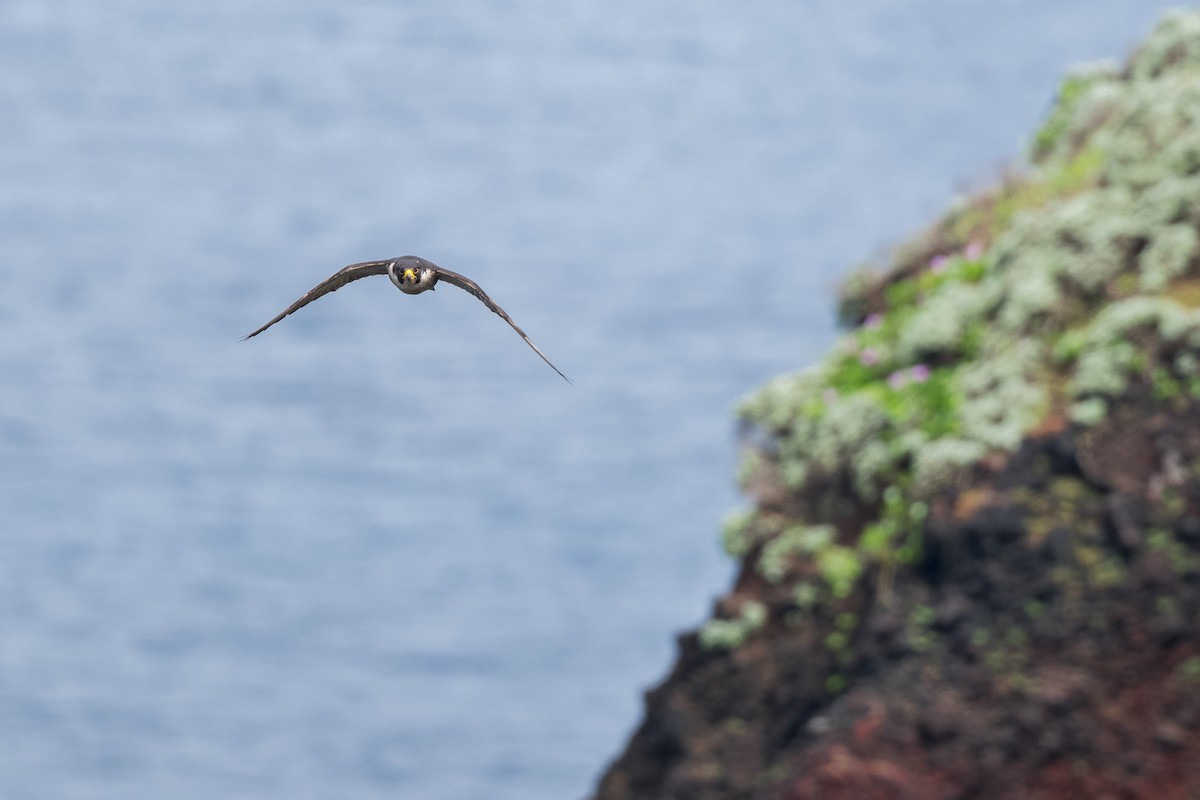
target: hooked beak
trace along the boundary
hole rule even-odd
[[[403,273],[403,279],[406,281],[410,280],[415,282],[419,279],[417,274],[415,270],[411,268],[406,268]]]

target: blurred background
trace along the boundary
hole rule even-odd
[[[768,376],[807,364],[834,339],[833,290],[850,267],[876,257],[1017,156],[1071,64],[1124,55],[1171,3],[1148,0],[914,0],[612,3],[512,0],[205,3],[0,1],[0,375],[0,796],[19,798],[579,798],[640,717],[640,693],[665,674],[677,631],[699,624],[730,576],[716,536],[721,515],[737,503],[731,407]],[[453,288],[409,298],[378,277],[343,288],[250,342],[237,341],[344,264],[413,253],[476,279],[577,384],[569,387],[477,300]]]

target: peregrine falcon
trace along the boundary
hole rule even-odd
[[[439,281],[445,281],[472,294],[509,324],[538,355],[567,382],[571,382],[542,352],[500,306],[495,303],[475,282],[459,274],[440,267],[425,259],[415,256],[404,256],[386,260],[362,262],[346,266],[308,292],[266,324],[244,337],[243,341],[257,335],[289,315],[326,294],[335,291],[350,282],[369,276],[386,274],[395,286],[405,293],[415,295],[434,288]]]

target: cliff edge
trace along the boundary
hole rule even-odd
[[[1027,166],[961,203],[897,252],[886,269],[861,271],[847,283],[840,301],[847,332],[825,360],[802,373],[776,378],[739,407],[746,452],[739,477],[752,505],[726,520],[722,540],[741,570],[703,629],[680,637],[678,660],[666,680],[647,694],[645,719],[598,784],[596,800],[756,798],[1183,798],[1200,796],[1200,53],[1200,12],[1167,17],[1124,65],[1092,67],[1065,78],[1055,107],[1032,141]]]

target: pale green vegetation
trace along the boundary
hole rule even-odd
[[[762,604],[754,601],[747,601],[742,607],[740,615],[733,619],[715,619],[708,622],[700,631],[699,638],[701,645],[710,649],[733,649],[742,643],[749,635],[763,626],[766,622],[767,610]]]
[[[749,510],[731,517],[724,530],[725,549],[736,557],[757,553],[756,569],[769,584],[793,583],[799,613],[848,597],[867,574],[886,575],[896,565],[918,559],[927,506],[941,490],[970,474],[985,457],[1012,454],[1031,431],[1054,417],[1085,427],[1103,423],[1111,405],[1136,385],[1151,386],[1156,399],[1200,398],[1200,101],[1200,12],[1169,15],[1123,69],[1110,65],[1084,69],[1064,79],[1056,106],[1032,139],[1028,164],[997,187],[966,199],[921,237],[906,246],[884,270],[864,270],[845,282],[841,309],[850,327],[828,357],[803,372],[774,379],[742,401],[737,415],[765,446],[752,450],[739,475],[747,486],[765,470],[795,501],[787,514]],[[701,638],[707,646],[733,647],[767,620],[763,611],[710,623]],[[862,524],[864,508],[875,518]]]

